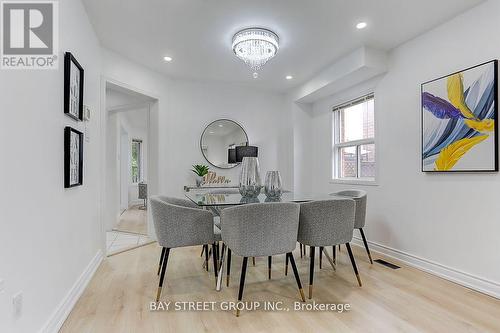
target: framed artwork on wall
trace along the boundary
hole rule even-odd
[[[421,84],[422,142],[422,172],[489,172],[498,171],[498,110],[498,61],[494,60]]]
[[[84,71],[82,67],[70,52],[65,52],[64,73],[64,113],[76,120],[83,121],[83,103],[84,81]]]
[[[64,134],[64,187],[67,188],[83,185],[83,133],[70,127],[65,127]]]

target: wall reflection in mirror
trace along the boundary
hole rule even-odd
[[[211,165],[219,168],[228,169],[237,166],[236,156],[236,152],[235,148],[238,146],[248,146],[248,137],[244,129],[234,121],[226,119],[219,119],[209,124],[202,133],[200,144],[202,153],[205,158]]]

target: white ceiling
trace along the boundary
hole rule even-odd
[[[172,77],[199,80],[212,80],[243,84],[279,91],[285,91],[307,80],[340,57],[363,45],[388,50],[428,30],[478,4],[483,0],[257,0],[251,1],[227,0],[83,0],[92,23],[103,46],[157,71],[162,72]],[[231,39],[234,33],[243,28],[252,26],[266,27],[274,31],[280,36],[280,49],[277,56],[262,69],[258,79],[253,79],[249,68],[231,52]],[[366,21],[369,27],[359,31],[353,26],[360,21]],[[174,58],[170,64],[162,61],[165,54]],[[288,81],[283,78],[290,73],[295,79]]]

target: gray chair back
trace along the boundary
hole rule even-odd
[[[150,198],[153,221],[158,242],[161,247],[172,248],[197,245],[210,244],[215,241],[213,222],[213,215],[209,212],[205,210],[190,207],[191,203],[187,200],[162,196],[154,196]]]
[[[298,241],[303,244],[311,246],[327,246],[347,243],[351,241],[353,236],[355,209],[355,204],[354,200],[347,198],[340,198],[336,199],[308,202],[300,204],[300,221],[299,226]]]
[[[247,257],[269,256],[291,252],[295,249],[296,245],[299,220],[299,205],[294,203],[257,203],[228,208],[221,211],[221,220],[222,240],[234,253],[240,256]]]
[[[344,190],[346,191],[341,191],[333,194],[340,196],[350,197],[355,200],[356,204],[356,208],[354,228],[357,229],[363,228],[365,226],[366,214],[367,196],[367,192],[362,190]]]
[[[157,195],[156,198],[157,198],[168,203],[179,206],[190,208],[202,209],[202,208],[190,200],[180,198],[170,197],[162,195]]]

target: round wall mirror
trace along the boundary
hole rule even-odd
[[[244,129],[234,121],[226,119],[219,119],[209,124],[202,133],[200,144],[202,153],[206,160],[213,166],[224,169],[228,169],[237,166],[235,151],[236,146],[244,146],[248,145],[248,137]]]

